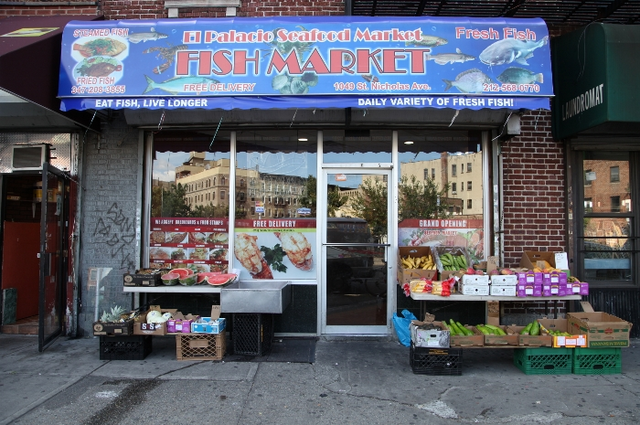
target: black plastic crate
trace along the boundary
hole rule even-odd
[[[434,348],[414,347],[412,342],[410,349],[410,362],[412,371],[416,374],[437,375],[462,375],[462,349],[456,348]]]
[[[233,315],[233,326],[232,330],[233,350],[234,354],[262,356],[270,352],[274,332],[273,315],[269,314],[239,314],[237,313]]]
[[[152,352],[152,336],[142,336],[100,336],[100,360],[143,360]]]

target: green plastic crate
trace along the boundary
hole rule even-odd
[[[575,348],[573,359],[573,373],[585,375],[592,374],[617,374],[621,373],[621,348]]]
[[[539,374],[572,374],[572,369],[573,349],[565,348],[547,348],[541,347],[539,348],[534,348],[514,349],[514,365],[528,375]]]

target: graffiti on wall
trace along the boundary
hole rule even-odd
[[[104,243],[109,247],[111,258],[120,261],[120,269],[134,270],[136,266],[133,253],[134,251],[131,247],[136,238],[134,221],[125,215],[123,210],[115,201],[108,210],[104,213],[104,217],[99,217],[94,233],[94,237],[101,238]]]

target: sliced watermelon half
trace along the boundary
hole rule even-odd
[[[184,279],[185,278],[194,274],[193,270],[186,268],[175,268],[170,270],[170,273],[176,273],[180,275],[180,278]]]
[[[207,277],[207,281],[210,285],[215,286],[223,286],[234,281],[238,276],[235,274],[228,274],[230,273],[224,274],[220,273],[218,274],[214,274]]]
[[[178,273],[169,272],[169,273],[164,274],[160,277],[164,285],[171,286],[179,284],[180,274]]]
[[[201,272],[197,274],[198,277],[197,284],[203,284],[207,283],[207,278],[214,275],[220,275],[220,272]]]

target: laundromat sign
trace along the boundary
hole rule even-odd
[[[548,29],[542,19],[401,18],[395,19],[340,17],[282,17],[278,18],[228,18],[218,19],[70,22],[63,32],[59,94],[64,109],[139,108],[221,108],[219,97],[236,98],[234,107],[244,108],[248,99],[267,96],[282,103],[277,107],[292,107],[292,99],[331,97],[350,98],[348,106],[373,107],[431,107],[478,108],[521,107],[533,98],[553,97]]]

